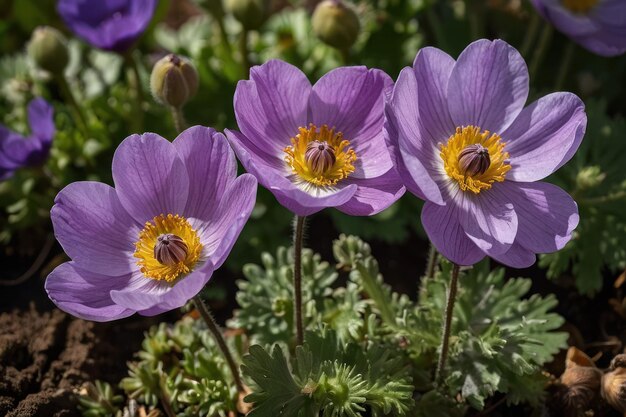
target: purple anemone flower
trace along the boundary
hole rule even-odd
[[[335,207],[341,211],[353,215],[371,215],[386,209],[405,192],[395,168],[383,137],[384,103],[394,86],[391,78],[382,71],[363,67],[343,67],[330,71],[313,86],[299,69],[283,61],[272,60],[262,65],[251,68],[250,80],[240,81],[235,92],[234,105],[237,121],[241,132],[225,131],[245,169],[256,176],[261,185],[269,189],[283,206],[300,216],[310,215],[327,207]]]
[[[216,269],[222,265],[240,233],[254,206],[257,182],[253,175],[245,174],[237,177],[237,163],[233,152],[224,136],[209,128],[197,126],[184,131],[172,143],[153,133],[129,136],[118,146],[113,158],[112,171],[115,188],[100,182],[76,182],[65,187],[57,196],[51,214],[56,237],[71,260],[57,267],[48,277],[45,284],[48,295],[59,308],[80,318],[98,321],[109,321],[129,316],[136,312],[145,315],[153,315],[180,307],[202,289]]]
[[[67,26],[79,37],[96,47],[104,50],[122,53],[129,49],[145,30],[149,24],[153,16],[157,2],[157,0],[64,0],[60,0],[57,5],[57,9]]]
[[[4,126],[0,125],[0,180],[6,179],[12,176],[15,170],[28,166],[36,166],[44,163],[48,156],[52,141],[55,133],[54,116],[54,111],[51,105],[41,98],[36,98],[29,103],[27,111],[31,133],[27,138],[21,135],[8,129]]]
[[[539,181],[554,172],[572,157],[584,136],[587,119],[582,101],[571,93],[555,93],[546,96],[525,107],[529,89],[529,76],[524,60],[514,48],[502,41],[479,40],[471,44],[462,52],[457,61],[437,48],[424,48],[418,53],[413,66],[402,70],[386,110],[386,135],[395,155],[399,172],[408,190],[426,202],[422,212],[422,223],[433,244],[447,258],[460,265],[472,265],[488,255],[502,263],[514,267],[527,267],[535,263],[536,253],[549,253],[561,249],[570,239],[579,219],[577,205],[569,195],[556,186]]]
[[[622,0],[532,0],[531,2],[541,15],[558,29],[583,47],[599,55],[606,56],[614,56],[623,54],[626,50],[626,1]]]

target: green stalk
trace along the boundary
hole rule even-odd
[[[573,42],[569,41],[562,58],[561,63],[555,85],[555,91],[560,91],[563,87],[571,65],[575,49],[575,45]]]
[[[240,52],[242,61],[242,65],[244,70],[244,75],[248,76],[251,66],[249,59],[249,52],[248,48],[249,34],[248,30],[244,28],[241,33],[240,38]]]
[[[535,42],[541,22],[538,14],[533,14],[522,45],[520,52],[523,57],[527,59],[531,48]]]
[[[144,93],[141,81],[139,66],[137,60],[130,53],[124,57],[126,64],[130,70],[128,74],[128,81],[131,88],[134,92],[135,106],[133,107],[132,116],[133,130],[138,132],[143,131],[143,119],[144,115],[143,113]]]
[[[245,393],[245,391],[238,368],[221,332],[218,325],[212,315],[209,309],[199,295],[193,297],[194,303],[201,315],[219,348],[231,371],[236,387],[240,393]]]
[[[535,50],[531,62],[529,71],[531,79],[535,77],[540,66],[542,62],[546,52],[551,42],[552,37],[553,33],[553,27],[549,24],[545,24],[544,28],[542,32],[539,44]]]
[[[171,112],[175,127],[178,133],[180,133],[186,129],[186,122],[181,107],[171,107]]]
[[[304,341],[303,316],[302,313],[302,267],[301,263],[302,259],[302,253],[304,229],[306,218],[305,216],[296,216],[295,221],[295,226],[293,238],[294,254],[294,271],[293,275],[295,320],[296,328],[296,341],[297,345],[302,345]]]
[[[448,355],[449,347],[449,343],[453,313],[458,289],[459,265],[453,263],[453,266],[446,304],[445,311],[445,317],[443,325],[441,344],[441,350],[437,366],[435,380],[435,384],[439,387],[443,385],[444,377],[444,370]]]

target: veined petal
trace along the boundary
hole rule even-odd
[[[515,181],[526,182],[536,181],[544,178],[554,172],[568,161],[578,148],[585,133],[587,121],[584,104],[576,95],[569,93],[553,93],[536,101],[524,109],[513,123],[502,135],[506,148],[510,155],[511,170],[507,174],[507,179]]]
[[[310,102],[311,122],[318,126],[327,125],[341,132],[346,139],[350,141],[350,147],[355,150],[358,158],[355,164],[356,170],[350,175],[355,178],[371,178],[384,174],[393,166],[387,149],[384,144],[383,132],[384,108],[385,99],[390,95],[393,87],[393,81],[387,74],[380,70],[359,66],[337,68],[324,75],[313,87]]]
[[[462,265],[472,265],[480,261],[485,257],[485,253],[468,238],[465,233],[458,220],[457,208],[452,204],[441,206],[430,202],[426,202],[422,210],[421,219],[429,238],[435,247],[444,257],[457,264]]]
[[[74,182],[60,191],[51,210],[51,217],[56,237],[69,257],[82,269],[105,275],[116,276],[126,274],[137,268],[133,254],[135,249],[134,245],[140,230],[137,224],[123,208],[114,189],[106,184],[95,182]]]
[[[132,315],[135,311],[116,304],[111,298],[109,294],[111,290],[123,287],[131,275],[115,277],[99,274],[81,269],[73,262],[66,262],[54,269],[46,279],[45,288],[48,295],[57,307],[66,312],[82,319],[102,322],[120,319]]]
[[[121,203],[136,221],[142,224],[161,214],[183,214],[188,197],[189,185],[187,170],[172,143],[155,134],[147,133],[142,135],[133,135],[125,139],[118,147],[113,157],[112,170],[116,191]]]
[[[497,255],[492,255],[492,258],[501,263],[510,267],[521,269],[531,267],[536,261],[536,256],[534,252],[526,248],[516,241],[512,245],[507,252]]]
[[[28,119],[32,134],[38,138],[42,143],[49,144],[52,140],[55,134],[54,115],[54,109],[42,98],[35,98],[29,103],[27,113],[28,111]]]
[[[395,170],[392,169],[379,177],[368,179],[346,179],[351,184],[356,184],[357,188],[352,198],[346,203],[336,208],[347,214],[355,216],[370,216],[378,213],[389,207],[395,202],[404,194],[405,190],[400,178]]]
[[[457,127],[473,125],[498,134],[506,129],[515,119],[523,108],[528,96],[529,88],[529,77],[526,63],[517,50],[505,42],[500,40],[491,41],[487,40],[480,40],[472,43],[461,53],[452,71],[448,85],[448,101],[450,113],[454,122]]]

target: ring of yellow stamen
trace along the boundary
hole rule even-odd
[[[134,257],[138,258],[137,263],[145,277],[157,280],[163,280],[170,284],[174,284],[178,280],[185,274],[189,273],[197,263],[200,258],[202,247],[199,236],[186,219],[178,215],[164,214],[155,217],[150,221],[146,222],[144,228],[139,234],[139,240],[135,243],[136,249]],[[154,249],[158,242],[159,235],[171,234],[175,235],[183,240],[187,247],[187,254],[184,260],[170,265],[161,264],[156,258]]]
[[[509,153],[504,151],[505,143],[501,142],[501,137],[497,134],[486,131],[481,131],[480,127],[470,126],[465,127],[457,127],[456,132],[448,140],[446,144],[440,146],[440,155],[443,160],[445,170],[449,177],[455,180],[463,191],[470,191],[477,194],[482,190],[491,189],[493,182],[500,182],[504,181],[506,174],[511,168],[508,161]],[[486,170],[475,175],[468,175],[462,168],[459,162],[459,157],[464,149],[469,146],[475,144],[479,144],[488,150],[489,154],[490,164]]]
[[[309,128],[299,127],[299,133],[295,137],[291,138],[292,145],[285,148],[285,160],[292,170],[294,174],[303,180],[314,185],[322,187],[335,185],[340,181],[348,177],[355,169],[353,164],[357,160],[357,156],[354,150],[349,148],[350,142],[343,138],[342,132],[336,132],[334,128],[329,129],[327,125],[323,125],[318,129],[314,124],[310,124]],[[320,170],[318,166],[313,166],[311,160],[306,157],[308,145],[315,140],[326,144],[331,148],[334,153],[334,163],[324,170]]]
[[[568,9],[575,13],[586,13],[590,11],[598,2],[598,0],[562,0],[562,4]]]

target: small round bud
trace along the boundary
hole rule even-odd
[[[602,172],[601,167],[597,166],[586,166],[579,171],[576,177],[576,186],[581,190],[585,190],[594,188],[600,185],[606,178],[606,174]]]
[[[479,144],[474,144],[466,147],[460,152],[458,159],[459,167],[464,174],[471,177],[482,174],[487,171],[491,163],[488,150]]]
[[[162,234],[157,239],[157,241],[154,247],[154,256],[157,261],[163,265],[172,266],[184,261],[186,259],[188,252],[188,247],[184,240],[178,236],[173,234]]]
[[[325,0],[317,5],[312,17],[312,24],[313,30],[316,36],[325,43],[340,50],[347,50],[354,44],[359,34],[360,26],[358,17],[354,11],[339,0]]]
[[[258,30],[266,20],[269,15],[270,7],[270,0],[226,0],[225,6],[227,11],[231,13],[243,26],[247,30]]]
[[[27,47],[28,54],[38,67],[56,75],[62,74],[69,61],[69,53],[65,37],[57,30],[51,27],[45,26],[40,26],[34,30],[30,41]]]
[[[186,58],[178,56],[174,54],[169,54],[157,62],[154,66],[151,74],[150,83],[152,93],[157,101],[176,108],[180,108],[197,93],[199,80],[197,72],[191,61]]]
[[[330,146],[329,146],[327,142],[314,140],[308,144],[305,154],[305,159],[312,171],[316,174],[322,174],[328,171],[335,164],[336,158],[334,149]]]

